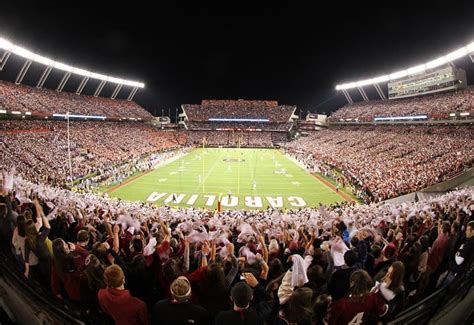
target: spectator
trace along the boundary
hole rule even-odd
[[[153,308],[153,314],[152,319],[154,324],[162,324],[169,325],[186,324],[190,323],[195,324],[210,324],[208,313],[205,309],[198,305],[193,304],[189,302],[191,295],[191,285],[188,279],[183,276],[181,276],[174,280],[170,287],[171,297],[170,299],[164,299],[157,302]]]
[[[373,280],[367,272],[363,270],[358,270],[351,275],[350,284],[350,295],[333,303],[330,316],[328,323],[331,325],[339,324],[364,323],[376,322],[381,317],[387,313],[388,307],[380,296],[370,291],[373,284]]]
[[[233,303],[233,309],[228,311],[223,311],[218,314],[215,320],[215,325],[232,324],[263,324],[265,319],[269,316],[271,309],[271,303],[269,303],[265,290],[258,282],[256,278],[250,273],[244,274],[245,282],[239,282],[234,285],[231,290],[231,299]],[[254,295],[257,302],[255,306],[251,307],[250,303],[254,297]]]
[[[333,273],[330,279],[328,286],[328,290],[331,295],[333,301],[336,301],[346,296],[350,289],[350,280],[352,275],[357,269],[357,253],[349,249],[344,255],[344,259],[345,263],[343,267]]]
[[[98,300],[103,311],[114,319],[116,325],[135,324],[150,324],[147,308],[144,302],[131,296],[128,290],[124,290],[125,277],[121,268],[117,265],[111,265],[106,268],[104,274],[107,288],[98,290]]]
[[[84,267],[86,258],[88,255],[88,251],[81,247],[70,243],[66,243],[62,238],[56,238],[53,242],[53,250],[54,262],[52,263],[51,276],[52,294],[61,299],[66,298],[75,302],[80,302],[80,277]]]

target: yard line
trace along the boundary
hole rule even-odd
[[[220,160],[220,158],[222,154],[222,152],[219,152],[218,158],[217,158],[212,166],[208,171],[205,177],[203,177],[202,181],[203,185],[207,179],[214,169],[218,164]],[[200,185],[199,183],[195,191],[195,192],[201,187],[201,183]],[[204,159],[204,157],[201,158]],[[204,193],[204,191],[201,192]],[[204,151],[203,154],[204,156]]]

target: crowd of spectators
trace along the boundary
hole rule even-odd
[[[292,124],[291,122],[281,123],[253,123],[249,122],[245,123],[237,122],[185,122],[189,130],[219,130],[217,129],[233,130],[237,131],[242,130],[242,131],[251,130],[276,131],[287,132],[291,128]]]
[[[346,105],[331,114],[331,119],[352,119],[367,120],[371,121],[375,117],[398,116],[409,116],[425,114],[430,118],[442,119],[443,118],[449,118],[449,114],[467,112],[474,113],[474,86],[468,86],[467,88],[455,91],[438,94],[420,96],[406,99],[390,100],[375,100],[366,102],[364,101]]]
[[[54,114],[65,114],[68,112],[71,114],[88,115],[103,116],[119,118],[130,118],[153,119],[152,115],[139,105],[132,101],[82,95],[78,95],[74,93],[62,92],[44,88],[37,88],[20,84],[20,85],[0,80],[0,108],[6,109],[10,111],[38,113],[49,115]]]
[[[10,248],[16,257],[18,268],[28,280],[44,286],[56,300],[67,302],[81,311],[83,320],[90,323],[141,324],[340,324],[373,323],[393,318],[401,311],[457,278],[471,276],[474,252],[474,187],[415,203],[355,205],[351,204],[283,211],[271,208],[261,211],[209,211],[189,208],[173,209],[77,193],[41,184],[34,184],[8,173],[3,174],[3,186],[0,190],[0,227],[2,248]]]
[[[0,150],[2,154],[0,158],[0,166],[7,168],[15,166],[20,173],[29,180],[61,185],[68,181],[74,180],[110,167],[150,154],[167,149],[176,148],[186,143],[186,134],[179,132],[159,132],[152,126],[139,122],[70,122],[70,147],[72,175],[69,170],[68,147],[67,122],[61,121],[15,120],[0,120]]]
[[[474,161],[473,147],[474,131],[473,127],[394,126],[347,126],[312,133],[308,136],[286,144],[289,153],[295,156],[312,169],[318,165],[325,164],[336,168],[341,171],[346,178],[366,193],[369,201],[380,201],[416,191],[444,180],[453,174],[473,165]]]
[[[273,123],[284,123],[289,121],[296,108],[296,106],[280,105],[275,101],[240,100],[203,100],[201,105],[196,105],[186,104],[182,105],[183,110],[187,116],[187,119],[191,122],[206,122],[211,118],[219,118],[252,119],[267,119]]]
[[[192,131],[188,133],[188,145],[195,145],[227,146],[254,147],[273,147],[274,144],[287,141],[287,132],[256,132],[252,131],[248,132],[238,131]]]

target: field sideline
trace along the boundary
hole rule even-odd
[[[222,209],[234,208],[245,209],[261,209],[269,206],[289,208],[311,207],[343,201],[343,198],[279,151],[274,149],[218,148],[198,148],[178,159],[163,165],[116,188],[108,191],[109,196],[131,201],[146,201],[161,205],[188,207],[199,207],[213,209],[217,208],[219,199]]]

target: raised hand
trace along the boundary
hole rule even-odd
[[[245,279],[246,283],[251,287],[253,288],[257,286],[258,285],[258,281],[252,273],[244,273],[242,274]]]

